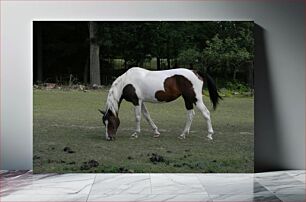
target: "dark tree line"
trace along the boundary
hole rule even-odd
[[[193,21],[157,22],[109,22],[34,22],[34,82],[52,82],[65,83],[73,76],[75,82],[90,84],[109,84],[117,76],[133,66],[137,66],[160,70],[181,67],[197,69],[204,71],[208,71],[221,81],[233,80],[246,83],[252,87],[254,49],[253,22],[197,22]]]

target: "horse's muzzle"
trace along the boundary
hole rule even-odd
[[[107,141],[111,141],[116,139],[115,136],[116,135],[108,135],[106,138]]]

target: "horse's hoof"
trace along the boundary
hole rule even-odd
[[[160,131],[159,133],[158,129],[155,129],[153,130],[155,135],[160,135]]]
[[[153,135],[154,138],[158,138],[160,135],[160,133],[157,133]]]
[[[131,138],[138,138],[138,136],[137,132],[134,132],[131,136]]]
[[[178,136],[179,139],[185,139],[186,137],[186,136],[182,134],[183,135]]]
[[[207,137],[209,140],[213,140],[212,135],[213,134],[208,134]]]

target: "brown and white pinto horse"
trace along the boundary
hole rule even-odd
[[[213,130],[210,117],[210,113],[204,104],[202,98],[203,76],[200,76],[197,72],[183,68],[159,71],[151,71],[137,67],[135,67],[130,69],[125,73],[116,79],[112,85],[109,91],[106,104],[106,111],[99,110],[103,115],[102,119],[104,124],[106,127],[106,140],[112,140],[115,136],[120,123],[118,115],[120,104],[123,99],[131,103],[135,106],[136,126],[135,132],[131,136],[137,138],[140,131],[141,112],[152,128],[154,133],[154,137],[159,137],[160,133],[157,127],[151,118],[149,113],[144,103],[149,102],[157,103],[164,102],[170,102],[181,96],[183,97],[187,111],[187,119],[185,127],[179,138],[185,138],[189,132],[194,115],[193,106],[195,105],[199,110],[201,112],[207,123],[208,131],[208,138],[212,140]],[[210,98],[215,109],[220,98],[215,83],[207,74],[206,77]]]

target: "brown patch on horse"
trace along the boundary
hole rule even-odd
[[[166,90],[160,90],[155,93],[155,97],[158,101],[163,102],[168,102],[172,101],[176,99],[180,96],[182,95],[185,102],[185,106],[187,110],[193,109],[193,105],[197,100],[195,96],[196,96],[194,91],[192,83],[185,77],[181,75],[173,75],[175,76],[168,77],[164,82],[164,89]]]
[[[183,76],[174,75],[176,76],[168,77],[164,82],[164,89],[166,90],[160,90],[155,93],[155,97],[158,101],[163,102],[168,102],[172,101],[176,99],[180,96],[181,96],[181,91],[178,82],[179,78]]]
[[[139,104],[139,99],[136,93],[136,90],[132,84],[127,84],[129,85],[126,85],[123,89],[121,97],[119,103],[121,103],[122,99],[124,99],[129,102],[133,103],[133,105],[138,106]]]

